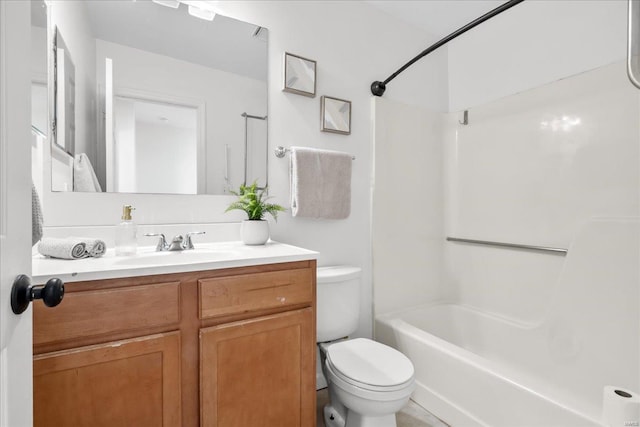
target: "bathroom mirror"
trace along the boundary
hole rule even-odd
[[[351,102],[346,100],[325,96],[321,96],[321,131],[343,134],[350,134],[351,126]]]
[[[51,144],[51,186],[53,191],[90,191],[101,192],[187,194],[226,194],[243,183],[257,181],[262,187],[267,185],[267,29],[217,14],[208,3],[172,0],[102,1],[54,1],[49,9],[54,57],[52,61],[54,108]]]

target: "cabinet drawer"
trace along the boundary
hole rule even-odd
[[[294,305],[313,302],[313,282],[311,269],[295,269],[233,276],[199,280],[199,306],[201,319]]]
[[[44,344],[147,328],[178,324],[180,319],[179,304],[179,281],[101,290],[70,292],[66,294],[61,304],[54,308],[47,308],[42,304],[34,304],[34,345]]]

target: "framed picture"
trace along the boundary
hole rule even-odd
[[[310,97],[315,97],[316,87],[316,61],[305,58],[285,52],[284,57],[284,84],[283,91],[289,92]]]
[[[342,134],[350,134],[351,128],[351,101],[325,96],[321,96],[321,131]]]

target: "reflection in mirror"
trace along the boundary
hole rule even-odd
[[[47,80],[47,13],[44,1],[32,0],[31,5],[31,56],[30,60],[31,80],[31,127],[32,181],[38,194],[42,197],[44,181],[44,162],[48,128],[48,103]]]
[[[160,102],[152,102],[135,98],[119,97],[115,98],[114,105],[115,117],[114,140],[120,142],[112,147],[113,154],[113,164],[107,167],[107,172],[113,172],[112,182],[108,182],[108,191],[125,192],[198,194],[198,181],[196,164],[199,156],[204,156],[203,148],[199,154],[198,110],[192,107]],[[158,166],[168,164],[174,167],[164,169],[161,174],[155,173]]]
[[[69,51],[60,33],[56,31],[55,40],[56,75],[55,96],[56,101],[55,110],[57,117],[57,122],[60,126],[56,128],[56,136],[55,143],[68,154],[72,156],[75,152],[75,104],[76,100],[75,93],[75,67]]]
[[[244,182],[248,184],[255,182],[259,183],[261,188],[266,187],[267,181],[267,158],[268,154],[266,137],[267,133],[267,116],[262,117],[250,115],[246,113],[241,114],[245,119],[245,150],[246,155],[245,164],[245,175]]]
[[[267,31],[263,28],[219,15],[213,16],[210,9],[190,14],[185,3],[173,9],[148,0],[128,1],[94,1],[55,2],[50,8],[51,23],[56,29],[56,51],[55,130],[52,147],[52,190],[99,191],[137,193],[224,194],[243,183],[257,179],[260,186],[266,186],[267,166]],[[209,6],[198,3],[188,2],[192,8]],[[260,117],[265,120],[246,119],[251,116]]]

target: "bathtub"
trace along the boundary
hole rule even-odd
[[[541,329],[539,325],[519,324],[508,319],[481,312],[470,307],[452,304],[434,304],[376,317],[376,339],[396,348],[409,357],[415,365],[417,388],[412,399],[449,424],[455,427],[477,426],[506,427],[526,426],[545,427],[582,427],[601,426],[596,415],[599,408],[588,414],[579,409],[585,405],[584,394],[562,387],[562,378],[540,378],[535,372],[551,372],[545,366],[549,361],[542,358],[536,348],[540,346]]]
[[[417,389],[414,400],[454,427],[479,426],[506,427],[585,427],[601,425],[603,390],[607,384],[635,391],[640,390],[640,325],[637,320],[640,309],[640,270],[637,263],[640,258],[640,220],[634,217],[590,219],[575,235],[556,281],[535,315],[517,316],[522,299],[515,299],[509,310],[498,311],[499,305],[483,303],[482,299],[466,299],[463,291],[454,304],[432,304],[375,315],[375,338],[402,351],[413,361],[416,369]],[[513,285],[514,294],[523,290]]]

